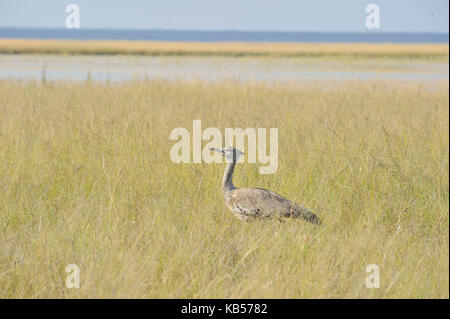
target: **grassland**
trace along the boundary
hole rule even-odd
[[[449,101],[448,82],[431,85],[379,82],[354,82],[337,84],[285,85],[148,81],[112,85],[91,82],[79,83],[17,83],[0,81],[0,297],[67,298],[79,297],[194,298],[256,297],[267,298],[449,298]],[[310,208],[322,218],[324,224],[319,228],[296,220],[281,223],[274,221],[243,223],[233,217],[223,203],[220,184],[223,164],[173,164],[169,158],[169,132],[176,127],[184,127],[191,131],[193,119],[202,119],[202,127],[279,127],[279,168],[275,175],[258,175],[258,164],[240,164],[236,169],[235,185],[243,187],[267,187]],[[367,264],[379,264],[381,288],[369,289],[364,286]],[[67,289],[65,266],[76,263],[80,267],[81,289]]]
[[[158,56],[162,55],[191,56],[230,56],[234,57],[245,56],[301,57],[362,58],[384,58],[441,60],[448,61],[449,49],[448,44],[369,44],[363,43],[359,44],[349,43],[238,43],[228,42],[211,44],[210,43],[174,42],[130,41],[101,41],[35,40],[7,39],[0,39],[0,53],[7,54],[40,54],[103,55],[141,55]]]

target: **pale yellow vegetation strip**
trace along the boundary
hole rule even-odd
[[[241,43],[233,42],[211,43],[181,42],[126,41],[110,41],[46,40],[0,39],[0,53],[18,54],[22,53],[31,54],[117,54],[144,55],[200,55],[247,56],[361,56],[400,57],[433,57],[448,58],[449,49],[447,44],[397,44],[335,43]]]

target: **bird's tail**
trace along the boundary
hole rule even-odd
[[[316,225],[321,225],[321,221],[318,216],[313,213],[304,207],[303,207],[299,205],[295,205],[294,209],[291,215],[292,218],[299,218]]]

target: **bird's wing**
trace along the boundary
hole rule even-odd
[[[250,217],[271,217],[275,216],[284,217],[288,217],[292,214],[295,204],[275,192],[266,189],[258,188],[254,188],[250,189],[236,189],[230,192],[226,199],[226,202],[229,207],[234,213],[244,215]]]
[[[241,216],[257,218],[284,217],[299,218],[314,224],[320,225],[321,223],[320,218],[304,207],[292,202],[280,195],[270,190],[259,188],[255,188],[251,189],[234,189],[226,198],[227,205],[236,215]]]

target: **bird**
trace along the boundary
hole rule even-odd
[[[226,147],[224,148],[209,148],[209,150],[214,151],[225,157],[227,163],[223,177],[222,184],[222,190],[226,205],[236,217],[243,221],[247,221],[259,219],[264,219],[277,218],[282,221],[285,218],[298,218],[319,226],[322,223],[319,217],[306,208],[297,204],[274,192],[263,188],[238,188],[233,185],[233,174],[238,158],[245,153],[232,147]]]

